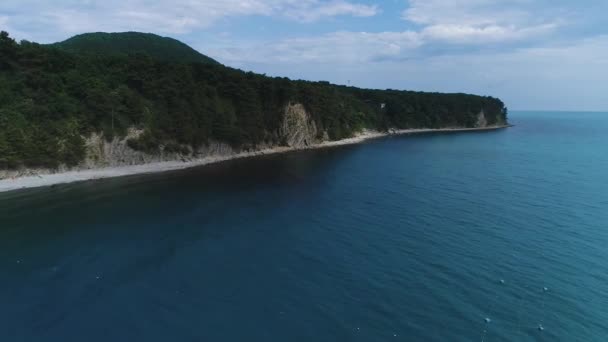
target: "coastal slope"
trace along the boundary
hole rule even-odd
[[[129,167],[133,170],[165,169],[167,165],[145,168],[146,164],[175,163],[175,168],[261,153],[328,146],[366,137],[396,131],[408,132],[450,129],[484,129],[507,125],[507,109],[498,98],[466,94],[448,94],[393,90],[364,89],[335,85],[325,82],[313,82],[266,76],[234,69],[207,60],[205,56],[174,40],[149,34],[134,33],[81,35],[60,44],[48,46],[24,41],[18,43],[3,31],[0,38],[0,179],[77,172],[106,169],[101,174],[113,174],[107,169]],[[130,41],[146,42],[132,53],[125,48],[125,36]]]

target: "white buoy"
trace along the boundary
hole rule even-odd
[[[504,279],[501,279],[500,282],[501,284],[505,284],[505,283]]]
[[[538,329],[539,331],[543,331],[544,329],[544,327],[540,324],[539,323]]]
[[[491,319],[490,318],[486,318],[483,320],[487,323],[490,323],[491,321]]]
[[[543,289],[544,292],[547,292],[548,290],[547,286],[546,288],[545,286]]]

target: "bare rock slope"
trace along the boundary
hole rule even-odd
[[[312,120],[302,104],[289,104],[286,108],[282,125],[280,130],[280,134],[285,143],[290,147],[298,148],[305,147],[315,144],[317,140],[318,131],[315,122]]]
[[[85,160],[79,165],[73,168],[62,166],[56,169],[34,168],[24,168],[17,170],[0,170],[0,179],[58,173],[76,170],[87,170],[114,167],[129,166],[171,161],[191,161],[211,157],[229,157],[242,152],[225,143],[213,140],[189,154],[185,154],[174,152],[166,152],[162,145],[157,153],[152,154],[132,149],[127,143],[129,139],[136,138],[144,132],[131,127],[126,137],[118,138],[108,141],[100,134],[95,133],[85,138],[86,150]],[[317,138],[318,131],[314,122],[301,104],[289,104],[285,107],[284,118],[279,132],[282,142],[292,148],[304,148],[315,144],[319,142]],[[264,144],[256,147],[253,151],[275,147]]]

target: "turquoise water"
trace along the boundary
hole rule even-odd
[[[515,127],[502,131],[393,137],[352,146],[271,156],[164,174],[122,178],[0,194],[0,341],[511,341],[608,341],[608,114],[586,113],[516,112],[510,118]]]

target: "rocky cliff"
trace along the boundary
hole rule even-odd
[[[483,108],[478,115],[477,117],[477,121],[475,127],[487,127],[487,120],[484,113]]]
[[[110,142],[106,141],[101,135],[94,134],[86,140],[87,155],[85,160],[79,168],[89,169],[93,168],[135,165],[158,162],[169,161],[185,161],[200,157],[230,155],[235,153],[234,149],[229,145],[221,142],[213,141],[195,151],[191,154],[185,154],[174,152],[166,152],[164,146],[161,146],[158,153],[151,154],[135,150],[128,146],[127,140],[137,137],[144,132],[134,129],[130,129],[128,135],[123,138],[116,138]]]
[[[312,145],[316,142],[318,131],[315,123],[307,112],[302,104],[288,104],[285,109],[285,112],[282,124],[280,130],[280,137],[287,146],[297,148]]]
[[[228,144],[217,141],[211,141],[189,154],[185,154],[174,152],[166,152],[162,145],[158,153],[152,154],[132,149],[127,143],[129,139],[138,137],[143,132],[134,128],[130,128],[126,137],[118,138],[108,141],[100,134],[95,133],[86,138],[86,158],[81,164],[73,168],[62,166],[56,169],[34,169],[0,170],[0,179],[64,172],[72,170],[82,170],[137,165],[159,162],[174,161],[190,161],[210,157],[227,157],[241,152]],[[302,148],[319,143],[317,126],[306,111],[303,105],[297,104],[289,104],[285,107],[284,116],[279,132],[279,139],[283,144],[293,148]],[[258,145],[254,150],[261,150],[273,147],[268,145]]]
[[[503,115],[497,115],[494,120],[491,124],[488,122],[488,119],[484,110],[482,109],[477,116],[477,120],[475,126],[477,128],[482,128],[492,126],[502,126],[507,125],[507,123]],[[490,119],[494,119],[491,116]]]

